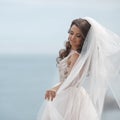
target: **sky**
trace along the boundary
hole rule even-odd
[[[120,1],[118,0],[0,0],[0,54],[57,54],[60,49],[64,47],[64,43],[67,39],[68,35],[67,31],[68,31],[70,24],[73,19],[87,16],[92,17],[106,27],[119,35],[120,35],[120,28],[119,30],[120,24],[120,13],[119,15],[120,9]]]

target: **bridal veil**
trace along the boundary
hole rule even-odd
[[[58,94],[63,90],[68,88],[72,86],[81,87],[79,86],[84,86],[88,93],[98,114],[99,118],[101,118],[101,116],[103,108],[105,96],[108,89],[108,87],[111,91],[116,101],[118,106],[120,107],[120,37],[114,33],[110,31],[97,22],[92,18],[88,17],[83,18],[86,19],[91,25],[91,27],[86,38],[81,52],[79,57],[74,65],[72,70],[71,72],[59,89],[57,93]]]

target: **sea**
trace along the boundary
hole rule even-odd
[[[54,83],[55,81],[59,81],[59,78],[56,72],[58,69],[56,66],[56,56],[54,55],[46,55],[42,54],[25,55],[21,55],[15,54],[17,55],[0,55],[0,120],[36,120],[37,115],[40,108],[44,100],[45,91],[51,87]],[[114,110],[110,109],[106,109],[103,113],[102,120],[120,120],[120,112],[117,111],[119,110]]]

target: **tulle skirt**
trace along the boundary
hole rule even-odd
[[[97,114],[96,109],[95,111],[94,105],[93,105],[89,96],[85,89],[82,87],[76,88],[78,87],[69,87],[69,88],[63,91],[56,95],[56,96],[53,101],[46,101],[44,108],[42,109],[42,113],[39,113],[37,117],[37,120],[99,120]]]

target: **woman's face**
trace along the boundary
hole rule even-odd
[[[78,49],[78,48],[80,45],[83,39],[82,35],[83,37],[83,35],[79,28],[75,25],[71,25],[73,26],[70,28],[68,40],[70,41],[70,44],[73,50],[74,48],[74,50]]]

